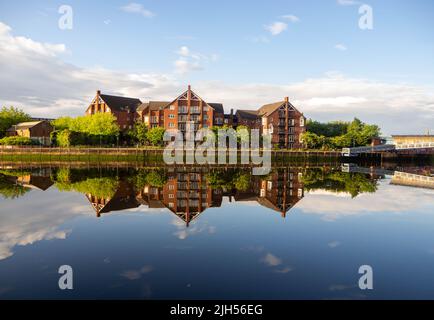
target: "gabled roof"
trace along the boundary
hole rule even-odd
[[[45,121],[33,121],[31,122],[23,122],[15,125],[8,129],[8,131],[10,131],[23,130],[32,128],[41,123]]]
[[[254,110],[237,110],[236,115],[246,119],[256,120],[258,117],[258,111]]]
[[[208,103],[209,107],[210,106],[218,113],[224,114],[224,111],[223,104],[219,103]]]
[[[141,112],[142,111],[148,110],[149,107],[150,109],[150,111],[155,111],[163,109],[171,103],[168,101],[150,101],[146,103],[142,103],[137,109],[137,111]]]
[[[99,95],[103,101],[108,105],[110,109],[117,111],[124,111],[128,110],[135,111],[139,105],[143,103],[139,100],[141,99],[125,97],[108,95],[104,94]]]
[[[286,101],[280,101],[274,103],[263,105],[258,111],[258,115],[262,117],[263,116],[268,116],[270,115],[281,107],[286,104]],[[288,103],[290,108],[294,109],[294,111],[298,111],[289,101]]]
[[[279,101],[281,102],[277,102],[269,104],[264,105],[258,110],[258,114],[261,116],[267,116],[271,114],[283,105],[285,104],[285,101]]]

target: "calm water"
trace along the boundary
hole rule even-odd
[[[367,169],[354,166],[324,167],[276,169],[266,177],[251,176],[249,170],[155,169],[96,168],[92,169],[56,168],[27,168],[1,169],[0,174],[0,299],[29,298],[52,298],[59,299],[82,298],[185,299],[333,299],[434,298],[434,170],[430,167]],[[74,270],[74,290],[61,291],[58,287],[58,267],[69,264]],[[372,266],[374,273],[374,290],[364,292],[358,288],[359,267],[366,264]]]

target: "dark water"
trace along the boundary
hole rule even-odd
[[[174,169],[95,168],[91,169],[55,168],[13,168],[0,170],[0,299],[29,298],[68,299],[72,298],[195,299],[333,299],[434,298],[434,170],[430,167],[378,168],[316,166],[277,168],[267,176],[252,176],[249,170]],[[60,265],[70,265],[73,269],[74,290],[59,290]],[[362,265],[370,265],[373,270],[373,290],[360,290],[358,269]]]

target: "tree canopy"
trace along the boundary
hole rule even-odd
[[[3,107],[0,111],[0,138],[5,136],[7,130],[14,125],[19,123],[22,122],[30,121],[31,119],[30,115],[29,115],[20,109],[19,109],[12,106],[10,107]]]
[[[338,121],[325,123],[321,123],[317,121],[308,120],[307,125],[307,132],[303,134],[302,138],[304,146],[309,149],[338,149],[348,147],[367,146],[372,140],[372,138],[377,137],[381,134],[380,129],[377,125],[372,125],[364,123],[356,118],[351,122],[346,122]]]

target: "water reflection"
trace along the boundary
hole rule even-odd
[[[434,265],[432,230],[434,225],[431,215],[433,208],[433,166],[365,167],[355,165],[279,167],[266,176],[251,176],[251,170],[239,168],[143,168],[13,167],[0,169],[0,297],[64,297],[51,284],[57,281],[56,267],[66,262],[75,266],[86,279],[70,297],[82,298],[109,297],[194,298],[359,298],[371,296],[359,292],[355,281],[358,265],[371,263],[382,272],[387,269],[389,274],[383,276],[383,291],[372,292],[371,297],[400,297],[393,284],[402,278],[402,272],[415,273],[422,289],[417,297],[430,298],[434,284],[426,280]],[[200,264],[201,269],[182,278],[177,277],[177,269],[192,270]],[[410,278],[400,286],[407,288],[415,286]]]
[[[224,196],[231,202],[253,202],[278,213],[283,217],[303,198],[305,191],[326,190],[336,193],[348,193],[355,197],[362,193],[372,193],[376,191],[378,180],[385,175],[369,174],[351,169],[337,167],[287,168],[277,168],[266,176],[252,176],[249,170],[237,169],[181,168],[155,169],[91,169],[87,170],[70,168],[46,168],[34,170],[3,170],[0,174],[1,187],[0,194],[7,198],[18,198],[33,189],[45,191],[54,185],[59,191],[78,192],[85,195],[98,217],[106,213],[138,208],[143,206],[153,209],[166,208],[188,225],[207,209],[221,206]]]

